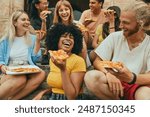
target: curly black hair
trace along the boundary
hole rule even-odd
[[[82,42],[83,37],[82,33],[78,27],[73,24],[67,25],[61,24],[63,23],[58,23],[54,25],[48,30],[46,38],[46,46],[48,50],[58,50],[58,44],[61,36],[66,33],[72,34],[72,35],[74,38],[74,46],[71,52],[78,55],[80,52],[81,54],[81,51],[83,47],[83,40]]]

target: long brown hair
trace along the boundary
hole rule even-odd
[[[70,10],[71,15],[70,16],[69,20],[69,24],[73,23],[73,18],[74,20],[73,14],[73,10],[71,4],[70,5],[69,1],[65,0],[59,0],[56,5],[55,8],[54,16],[53,23],[54,24],[59,23],[63,22],[62,21],[59,15],[58,11],[61,6],[62,5],[63,5],[69,8]]]

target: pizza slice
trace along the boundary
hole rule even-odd
[[[59,60],[65,60],[69,57],[68,54],[63,50],[61,49],[57,51],[53,51],[49,50],[50,56],[51,56],[56,59]]]
[[[76,26],[82,31],[88,31],[88,30],[83,24],[77,23]]]
[[[30,72],[37,72],[41,71],[37,68],[23,68],[19,67],[21,68],[15,68],[10,70],[10,71],[15,72],[27,72],[25,73]]]
[[[99,63],[102,67],[107,68],[109,68],[116,69],[114,68],[119,69],[123,68],[123,64],[120,62],[106,61],[102,61]]]
[[[46,34],[46,31],[42,30],[35,30],[35,33],[42,33]]]

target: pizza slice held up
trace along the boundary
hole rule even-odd
[[[42,33],[46,34],[46,31],[42,30],[35,30],[35,33]]]
[[[83,24],[77,23],[76,26],[82,31],[88,31],[88,30]]]
[[[69,56],[68,55],[64,50],[60,49],[61,50],[53,51],[49,50],[50,56],[52,56],[54,59],[59,60],[66,60]]]

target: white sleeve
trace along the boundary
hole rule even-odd
[[[111,60],[113,55],[115,43],[114,37],[115,35],[114,36],[111,34],[103,41],[102,42],[96,49],[95,52],[102,60]]]
[[[150,72],[150,50],[149,53],[147,61],[147,72]]]

